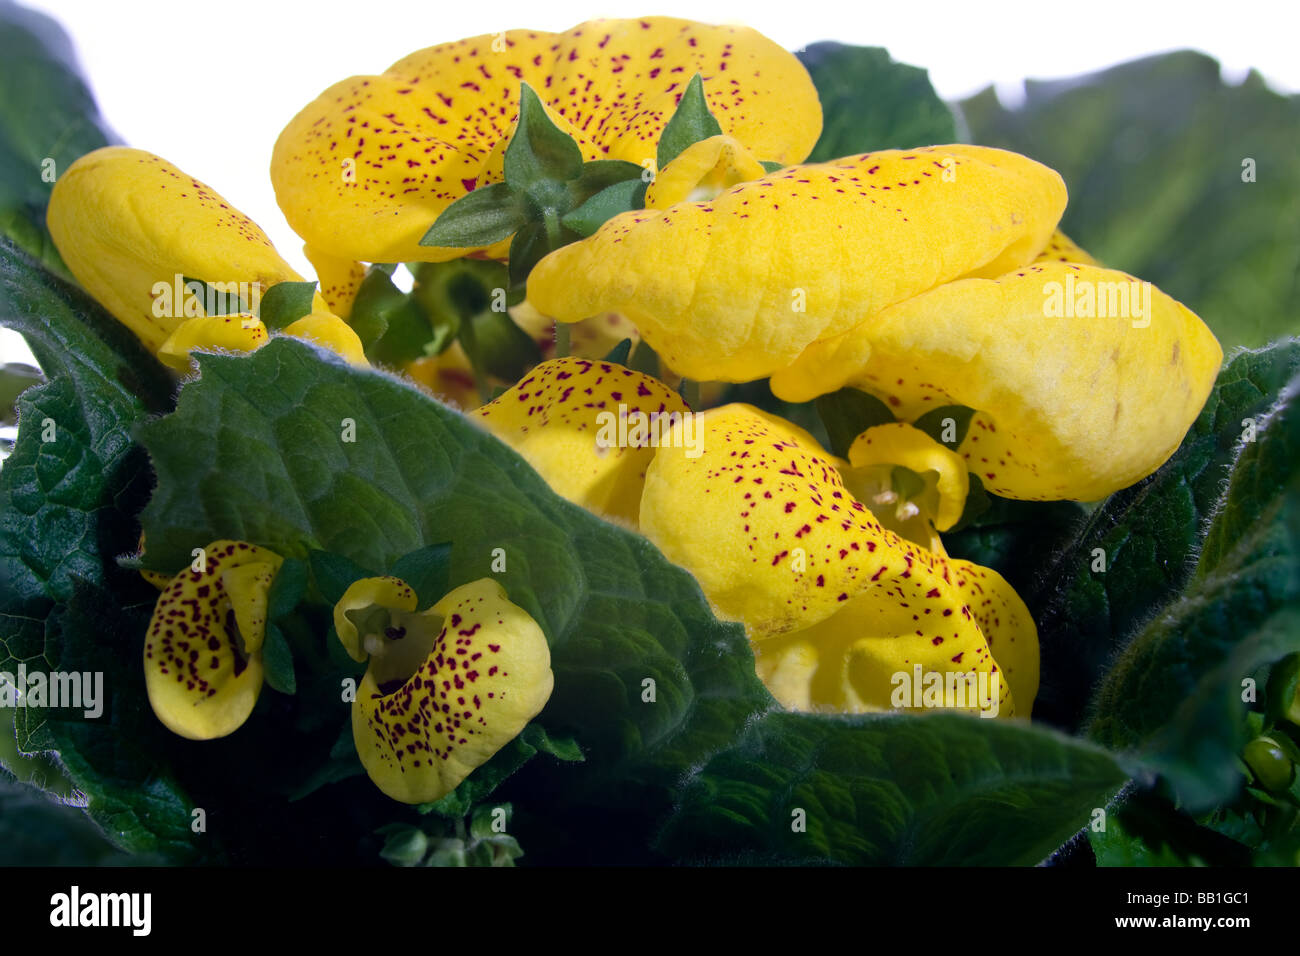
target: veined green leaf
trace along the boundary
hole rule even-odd
[[[527,220],[524,207],[509,185],[502,182],[476,188],[447,207],[420,241],[420,245],[459,248],[485,247],[490,246],[514,234]]]
[[[1283,390],[1275,405],[1259,420],[1257,431],[1240,443],[1227,488],[1217,504],[1193,573],[1184,590],[1126,645],[1105,678],[1095,699],[1088,736],[1115,750],[1128,751],[1171,782],[1183,806],[1199,812],[1232,797],[1243,781],[1234,763],[1247,739],[1247,683],[1264,684],[1264,668],[1300,650],[1300,378],[1298,374]]]
[[[933,90],[926,70],[894,61],[885,49],[824,42],[811,44],[797,55],[808,70],[822,102],[823,131],[807,162],[821,162],[867,151],[950,143],[958,138],[952,112]]]

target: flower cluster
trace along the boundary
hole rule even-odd
[[[997,572],[948,556],[940,536],[960,523],[974,487],[1016,500],[1097,500],[1152,473],[1174,452],[1207,397],[1223,354],[1200,318],[1150,285],[1099,264],[1058,230],[1068,194],[1058,173],[1023,155],[962,143],[886,150],[804,165],[822,129],[818,95],[799,60],[750,29],[650,18],[588,22],[562,34],[511,30],[420,50],[379,75],[352,77],[326,90],[284,128],[271,159],[276,198],[319,274],[319,291],[303,283],[255,225],[210,189],[156,156],[114,146],[82,158],[56,184],[49,230],[76,279],[166,362],[185,371],[194,349],[254,350],[276,332],[311,340],[357,364],[396,365],[471,409],[472,418],[522,455],[561,496],[642,534],[694,576],[719,617],[744,623],[762,680],[787,709],[857,712],[936,706],[1000,716],[1029,716],[1038,688],[1037,628],[1023,601]],[[447,794],[540,713],[553,689],[547,642],[538,625],[487,578],[456,589],[423,611],[404,580],[362,578],[334,606],[334,631],[351,658],[369,664],[353,706],[353,734],[365,769],[386,794],[410,803]],[[248,542],[209,543],[205,562],[164,585],[144,649],[150,699],[159,718],[178,734],[202,740],[231,733],[250,716],[260,694],[268,596],[282,558]],[[727,395],[758,382],[784,403],[805,403],[848,389],[882,411],[853,425],[837,455],[795,422]],[[899,691],[913,678],[970,679],[958,700]],[[402,262],[418,281],[408,300],[378,270]],[[437,320],[405,325],[411,308],[436,301]]]

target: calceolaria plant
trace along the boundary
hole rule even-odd
[[[270,154],[274,193],[318,278],[305,281],[246,215],[162,157],[110,142],[92,118],[40,202],[44,222],[13,218],[0,263],[0,315],[27,336],[48,380],[19,399],[19,439],[0,473],[0,668],[24,697],[8,767],[51,751],[118,847],[181,861],[314,859],[321,826],[349,862],[442,865],[560,862],[1038,863],[1053,854],[1142,863],[1176,831],[1215,834],[1176,853],[1180,862],[1293,862],[1300,847],[1297,702],[1298,343],[1230,356],[1196,312],[1146,281],[1102,264],[1061,230],[1070,202],[1062,175],[1031,156],[956,140],[948,108],[879,51],[823,45],[794,56],[751,29],[655,17],[587,22],[561,34],[515,30],[426,47],[380,73],[339,81],[288,122]],[[54,711],[35,720],[24,669],[39,661],[108,675],[107,723]],[[198,806],[230,810],[220,833],[190,826]],[[891,126],[891,115],[935,115],[934,128]],[[844,109],[844,83],[878,91]],[[979,845],[949,831],[978,818]]]

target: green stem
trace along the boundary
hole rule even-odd
[[[566,357],[570,355],[571,345],[571,331],[568,324],[557,320],[555,323],[555,354],[557,358]]]

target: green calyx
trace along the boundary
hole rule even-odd
[[[592,234],[605,222],[623,212],[644,208],[645,191],[650,179],[649,171],[634,163],[605,159],[584,161],[578,143],[552,121],[536,92],[526,83],[521,83],[519,122],[503,156],[504,181],[479,187],[446,208],[421,240],[421,245],[450,248],[481,249],[511,238],[509,277],[512,290],[521,290],[533,266],[548,253]],[[723,132],[706,101],[701,77],[697,73],[688,85],[658,144],[656,162],[660,169],[694,143]]]

